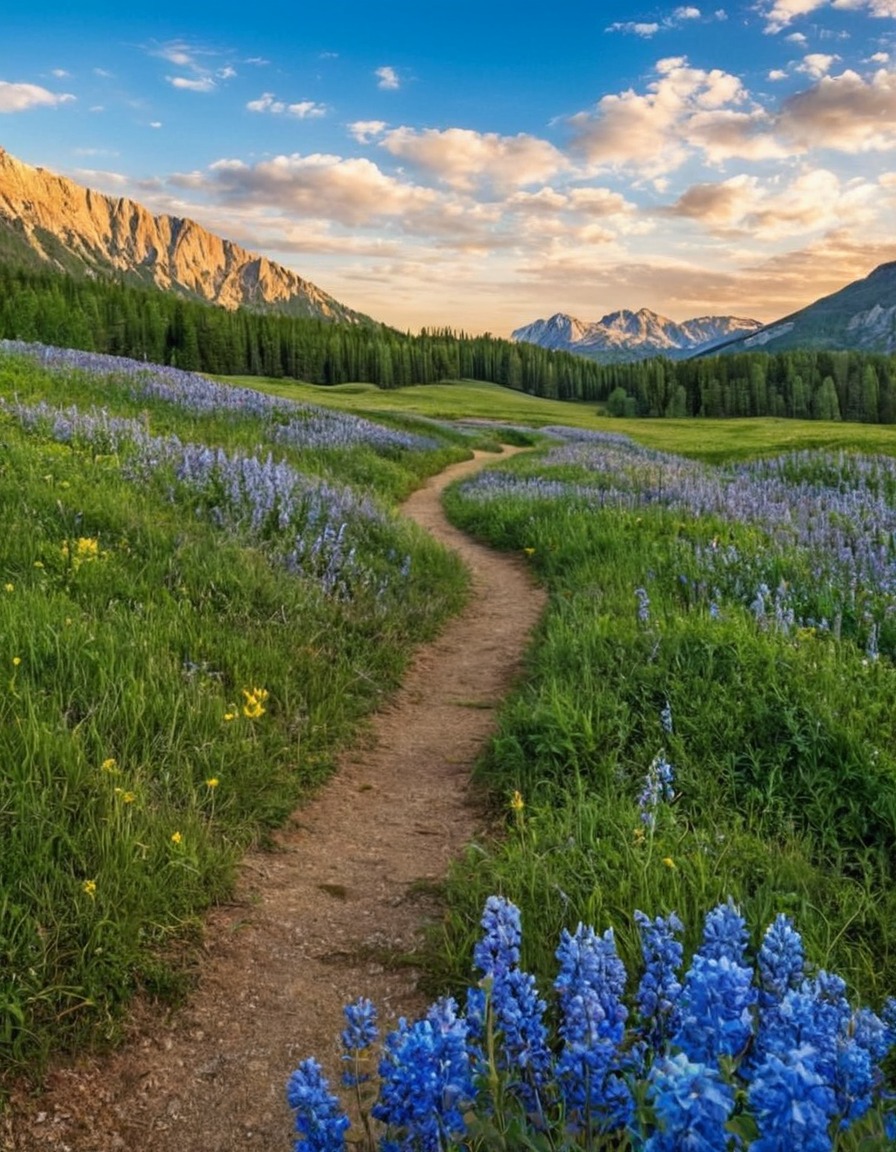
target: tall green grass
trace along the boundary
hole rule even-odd
[[[38,1073],[49,1052],[111,1041],[117,1035],[123,1006],[134,993],[177,998],[186,986],[189,952],[201,936],[201,911],[231,891],[235,863],[248,844],[260,840],[324,779],[361,719],[398,685],[410,652],[463,602],[467,580],[459,562],[412,525],[393,519],[365,538],[365,546],[411,558],[401,596],[379,601],[372,590],[347,600],[325,595],[317,583],[288,573],[256,538],[218,528],[162,476],[138,486],[124,478],[120,459],[25,431],[0,414],[0,1082],[18,1072]],[[109,411],[132,415],[135,403],[108,381],[47,375],[33,365],[5,363],[0,374],[2,395],[86,405],[101,401]],[[430,453],[380,455],[363,449],[346,471],[384,506],[463,451],[446,439]],[[142,404],[149,427],[244,450],[260,433],[236,420],[183,418],[170,405]],[[338,479],[345,454],[281,450],[293,463]]]
[[[529,967],[547,977],[560,927],[583,923],[614,927],[624,960],[636,970],[640,958],[633,909],[653,916],[676,910],[693,934],[705,910],[733,895],[757,932],[779,912],[789,912],[800,926],[811,962],[837,971],[862,995],[878,1000],[896,986],[896,720],[892,709],[896,671],[889,660],[869,661],[857,646],[803,629],[788,637],[759,629],[748,611],[729,603],[718,620],[700,603],[691,603],[680,579],[681,535],[710,541],[719,525],[647,506],[629,512],[601,510],[570,498],[507,497],[476,501],[454,487],[446,496],[453,521],[503,548],[524,552],[550,591],[549,609],[530,653],[527,681],[503,711],[498,733],[476,776],[494,806],[495,835],[471,847],[445,886],[449,911],[427,958],[435,983],[464,984],[482,905],[489,893],[503,893],[522,908]],[[675,801],[660,806],[653,830],[642,823],[638,801],[651,763],[662,752],[675,767]],[[729,525],[727,541],[746,550],[756,547],[756,529]],[[650,588],[649,621],[638,620],[635,588]],[[507,465],[511,470],[554,477],[555,473],[532,460]],[[669,704],[674,730],[665,732],[660,713]]]

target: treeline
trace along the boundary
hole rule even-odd
[[[778,353],[746,352],[674,362],[662,359],[601,367],[598,387],[582,399],[604,400],[613,415],[661,417],[734,417],[765,416],[896,424],[896,357],[855,351],[793,350]]]
[[[380,325],[352,325],[239,310],[234,312],[158,290],[137,287],[105,279],[92,280],[0,266],[0,336],[123,356],[216,374],[287,377],[324,385],[360,381],[388,388],[463,378],[482,379],[534,394],[573,398],[596,392],[599,366],[582,358],[489,336],[470,337],[446,329],[411,335]]]

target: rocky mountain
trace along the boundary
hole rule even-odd
[[[352,323],[369,322],[369,318],[349,308],[288,269],[212,233],[190,219],[152,214],[133,200],[107,196],[40,168],[23,164],[0,148],[0,258],[34,266],[48,265],[75,275],[116,275],[129,281],[181,293],[232,309],[239,307]]]
[[[545,320],[541,319],[515,330],[510,337],[515,341],[533,343],[549,349],[570,351],[603,362],[630,361],[660,355],[678,359],[714,348],[738,335],[756,332],[762,327],[758,321],[729,317],[700,317],[678,324],[645,308],[637,312],[624,310],[608,314],[597,322],[583,322],[561,312]]]
[[[783,351],[794,348],[854,350],[896,354],[896,261],[879,265],[867,276],[773,323],[761,327],[754,333],[727,343],[717,351],[729,352],[751,350]]]

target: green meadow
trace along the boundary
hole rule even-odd
[[[394,513],[399,500],[446,464],[504,440],[533,444],[533,453],[497,468],[515,479],[506,490],[457,486],[446,503],[454,521],[494,545],[525,555],[550,592],[550,607],[533,643],[525,681],[505,706],[498,733],[475,771],[494,834],[471,847],[445,882],[446,914],[421,960],[438,990],[465,985],[484,898],[498,891],[520,904],[530,967],[548,973],[560,925],[614,925],[625,959],[636,960],[635,907],[653,916],[675,909],[693,934],[710,906],[732,895],[758,934],[780,910],[793,915],[813,964],[831,967],[873,1003],[896,986],[896,746],[894,724],[893,622],[873,597],[849,607],[806,592],[791,628],[761,624],[743,593],[764,578],[776,588],[813,588],[813,558],[800,546],[787,550],[763,523],[639,502],[648,482],[633,482],[626,507],[602,506],[596,495],[612,486],[597,456],[553,459],[544,427],[627,434],[641,445],[717,465],[805,449],[896,455],[896,433],[879,426],[780,421],[613,421],[591,405],[554,402],[471,381],[382,392],[363,384],[325,388],[275,382],[228,380],[240,402],[219,407],[175,380],[148,392],[140,376],[2,357],[0,364],[0,497],[4,543],[0,555],[0,951],[0,1075],[40,1071],[50,1051],[113,1042],[134,994],[177,1000],[186,993],[204,909],[230,892],[236,860],[319,786],[362,720],[400,681],[409,656],[465,601],[467,581],[458,561]],[[661,753],[675,768],[674,794],[645,824],[639,802],[648,771]],[[716,541],[740,559],[710,576],[700,567]],[[823,462],[801,464],[809,486],[830,483]],[[321,405],[339,425],[282,404]],[[649,597],[649,619],[638,618],[638,588]]]

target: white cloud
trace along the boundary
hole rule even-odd
[[[896,0],[776,0],[766,8],[764,14],[767,22],[765,32],[774,34],[789,26],[798,17],[805,16],[829,4],[836,10],[866,10],[869,16],[877,18],[896,18]]]
[[[829,73],[833,63],[841,58],[837,56],[823,53],[811,53],[805,56],[801,64],[797,66],[797,71],[804,73],[818,80]]]
[[[214,91],[216,87],[214,80],[210,76],[194,79],[183,77],[166,77],[167,82],[177,89],[195,92],[205,93]]]
[[[0,113],[10,113],[22,111],[37,107],[53,107],[76,100],[75,96],[68,93],[53,93],[40,86],[27,83],[14,83],[0,80]]]
[[[765,182],[754,176],[740,175],[718,183],[692,185],[665,213],[698,221],[723,236],[740,231],[752,240],[772,242],[847,226],[856,226],[873,217],[875,202],[879,194],[874,185],[861,179],[844,183],[831,171],[823,168],[805,170],[784,186],[774,180]]]
[[[219,79],[226,80],[231,79],[237,76],[237,72],[233,67],[228,65],[216,71],[216,77]]]
[[[884,151],[896,147],[896,73],[880,69],[869,79],[864,79],[855,72],[848,69],[838,76],[823,76],[817,84],[785,101],[779,117],[779,127],[785,136],[802,148],[833,148],[850,154],[873,151]]]
[[[221,159],[210,166],[210,176],[204,178],[204,186],[218,193],[228,202],[274,206],[284,211],[312,217],[323,215],[346,226],[360,226],[382,217],[402,217],[434,208],[439,198],[434,191],[387,175],[369,160],[357,158],[347,159],[334,155],[320,154],[303,154],[279,155],[251,166],[239,160]]]
[[[673,13],[673,19],[678,20],[685,20],[698,19],[702,16],[700,9],[692,6],[683,6],[675,9]]]
[[[786,79],[787,75],[787,71],[780,69],[773,69],[768,74],[767,78],[771,81],[777,82]]]
[[[400,127],[386,132],[379,145],[392,155],[430,173],[446,184],[459,189],[471,190],[479,181],[485,181],[500,189],[519,187],[542,181],[569,167],[567,159],[549,142],[521,133],[515,136],[501,136],[496,133],[482,133],[460,128],[418,130],[408,127]]]
[[[356,121],[348,125],[349,132],[358,143],[365,145],[371,143],[372,140],[383,133],[387,127],[387,122],[380,120],[368,120],[364,121]]]
[[[318,118],[326,115],[326,107],[311,101],[304,101],[288,104],[282,101],[276,100],[273,93],[263,93],[260,98],[247,103],[246,108],[250,111],[261,113],[270,113],[276,115],[287,115],[301,119]]]
[[[869,62],[884,65],[890,62],[890,54],[882,51],[873,54],[869,59]]]
[[[378,88],[385,90],[396,90],[400,88],[400,79],[395,69],[390,66],[383,66],[375,70],[375,74],[378,79]]]
[[[616,22],[607,27],[605,31],[612,32],[622,32],[636,35],[645,38],[650,38],[659,31],[660,25],[655,22],[642,22],[628,21],[626,22]]]
[[[632,90],[604,96],[593,109],[575,114],[569,121],[575,132],[575,146],[582,150],[590,163],[600,166],[634,167],[651,177],[666,173],[680,166],[694,147],[707,148],[712,134],[712,123],[727,118],[727,131],[730,135],[733,111],[746,103],[747,95],[739,78],[719,69],[705,70],[692,68],[684,56],[659,60],[656,66],[657,79],[650,83],[645,94]],[[762,112],[740,114],[753,117],[750,123],[741,122],[751,136],[761,129]],[[728,148],[726,155],[743,154]],[[747,155],[755,152],[755,144],[751,143]]]
[[[66,69],[61,68],[57,68],[52,70],[51,74],[56,78],[62,79],[67,78],[71,75]]]
[[[162,122],[158,121],[153,121],[148,125],[153,129],[159,129],[163,127]]]

